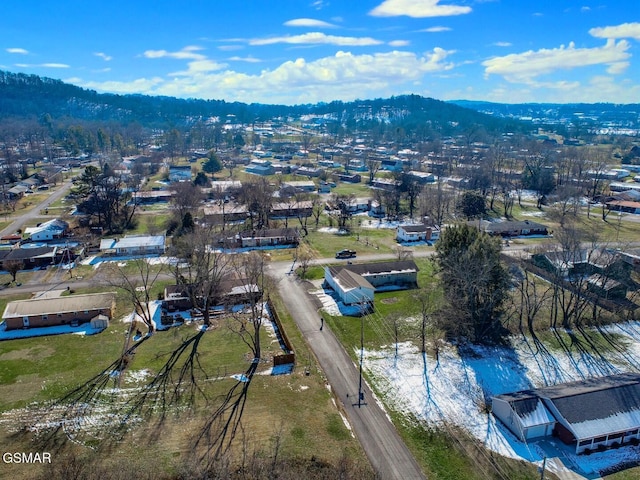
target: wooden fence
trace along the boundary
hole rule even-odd
[[[275,325],[278,330],[277,335],[279,335],[283,346],[284,346],[285,353],[278,355],[274,355],[273,360],[273,366],[288,364],[295,364],[295,353],[292,345],[288,337],[273,303],[269,297],[267,297],[267,305]]]

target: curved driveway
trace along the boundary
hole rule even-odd
[[[320,316],[311,298],[296,275],[287,275],[290,264],[276,263],[269,266],[269,274],[277,280],[281,297],[315,355],[336,397],[340,401],[352,428],[377,473],[384,480],[403,480],[426,479],[419,466],[399,435],[383,408],[376,402],[368,385],[363,381],[364,403],[358,407],[358,392],[359,370],[327,325],[320,331]]]

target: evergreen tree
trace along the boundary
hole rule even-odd
[[[437,244],[435,261],[439,269],[449,312],[445,315],[442,327],[456,336],[469,338],[474,342],[496,341],[502,338],[504,331],[500,321],[502,306],[507,296],[508,282],[508,275],[500,260],[500,241],[466,224],[445,228]]]
[[[222,164],[215,154],[216,153],[210,152],[207,160],[202,164],[203,171],[209,174],[214,174],[222,170],[223,167]]]

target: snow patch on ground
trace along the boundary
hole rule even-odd
[[[526,443],[520,441],[489,413],[490,398],[494,395],[593,377],[631,371],[640,371],[640,362],[634,361],[640,354],[640,322],[631,322],[607,327],[608,332],[626,337],[629,345],[626,352],[609,353],[604,356],[558,351],[544,352],[525,339],[514,340],[513,348],[468,346],[460,350],[449,344],[440,349],[437,358],[430,354],[422,354],[417,347],[409,343],[398,344],[398,356],[394,355],[395,345],[378,350],[365,350],[364,355],[364,367],[372,376],[377,390],[386,404],[410,418],[417,418],[427,426],[446,429],[452,424],[465,430],[487,448],[504,456],[541,464],[544,457],[550,458],[559,457],[563,462],[553,461],[548,467],[566,471],[562,464],[571,465],[572,470],[592,478],[600,472],[618,465],[639,459],[640,448],[629,446],[588,455],[575,455],[573,447],[565,445],[555,437]]]

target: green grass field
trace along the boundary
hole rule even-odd
[[[281,318],[298,358],[293,374],[276,376],[257,374],[251,381],[243,414],[243,434],[238,436],[234,449],[240,455],[245,448],[270,450],[272,442],[277,438],[281,449],[290,458],[315,459],[336,464],[345,456],[359,463],[367,463],[361,448],[344,424],[325,384],[324,378],[288,313],[281,311]],[[103,333],[91,336],[61,335],[0,342],[0,409],[5,419],[10,418],[14,409],[58,400],[109,366],[122,353],[127,327],[116,318]],[[215,327],[204,334],[198,344],[194,382],[198,386],[195,403],[185,410],[179,403],[170,406],[167,416],[162,419],[154,415],[127,435],[124,443],[111,444],[91,443],[96,452],[127,456],[132,444],[140,457],[153,456],[159,464],[166,463],[169,467],[190,454],[190,443],[224,396],[237,382],[230,375],[244,373],[251,359],[250,350],[228,326],[238,324],[238,317],[215,317]],[[129,364],[121,386],[125,388],[139,388],[160,372],[190,338],[198,334],[194,325],[185,325],[156,333],[140,345]],[[261,329],[262,354],[257,372],[264,372],[272,365],[271,356],[282,351],[267,327]],[[29,439],[14,438],[6,420],[0,426],[0,445],[28,446]],[[39,468],[35,467],[12,472],[12,478],[30,478]],[[176,379],[190,351],[179,358],[171,374],[171,381]],[[128,309],[120,307],[127,302],[120,293],[118,299],[119,315]],[[272,294],[272,299],[280,312],[281,304],[277,296]],[[71,444],[59,451],[61,456],[67,448],[82,448]],[[146,380],[136,380],[141,372],[145,372]],[[160,433],[153,430],[160,425]]]

